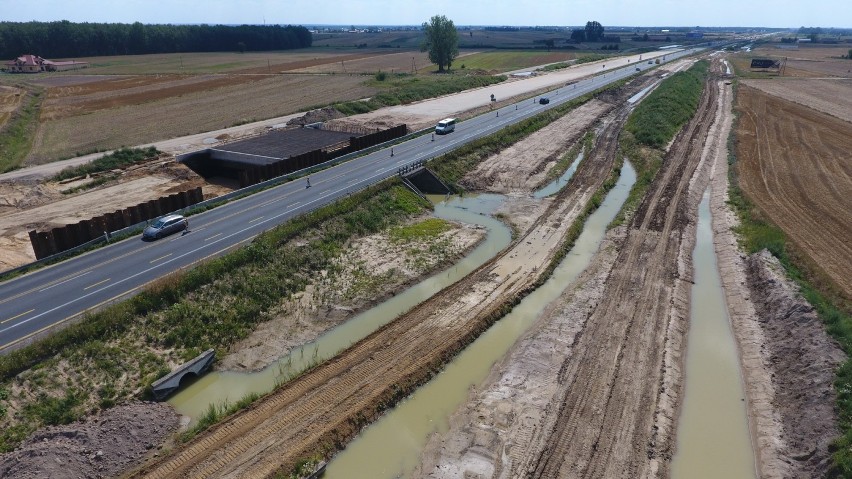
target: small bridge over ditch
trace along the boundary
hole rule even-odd
[[[183,364],[164,377],[152,383],[152,391],[156,400],[161,401],[165,399],[180,388],[182,381],[186,378],[192,378],[197,377],[204,373],[211,365],[215,358],[215,352],[212,348],[205,351],[195,358]]]
[[[399,168],[397,173],[405,184],[416,193],[421,196],[425,194],[452,194],[452,189],[447,185],[433,172],[425,167],[425,161],[422,160]]]

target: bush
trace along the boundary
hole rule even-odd
[[[123,148],[101,157],[89,163],[75,167],[65,168],[52,178],[56,181],[97,173],[123,167],[155,158],[161,153],[154,146],[146,148]]]

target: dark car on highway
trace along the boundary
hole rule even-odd
[[[549,98],[546,97],[542,97],[539,99],[539,103],[543,105],[546,104],[547,104],[550,102]]]
[[[153,223],[146,227],[143,232],[143,239],[150,239],[148,240],[158,239],[163,237],[183,230],[188,229],[188,220],[183,216],[176,214],[169,214],[158,219]]]

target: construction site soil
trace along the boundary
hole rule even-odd
[[[830,441],[837,433],[832,383],[834,368],[843,358],[809,307],[766,254],[747,258],[738,251],[731,229],[737,221],[727,204],[726,142],[731,120],[731,91],[722,82],[710,81],[696,115],[671,144],[663,166],[628,225],[611,230],[591,266],[537,322],[453,417],[449,434],[431,438],[418,473],[431,477],[668,477],[681,398],[697,204],[707,184],[712,182],[714,238],[732,324],[739,346],[760,477],[815,477],[827,469]],[[617,152],[617,139],[629,110],[622,101],[653,79],[645,78],[624,87],[618,97],[586,104],[577,119],[563,119],[517,146],[517,152],[536,151],[510,169],[507,156],[494,155],[463,181],[484,190],[509,192],[514,199],[508,218],[519,234],[512,246],[468,276],[321,365],[171,452],[148,453],[145,464],[129,473],[137,477],[264,477],[290,469],[301,460],[338,451],[365,426],[424,382],[535,286],[562,246],[564,234],[611,171]],[[598,131],[596,145],[558,196],[540,202],[525,197],[561,153],[551,142],[566,148],[592,124]],[[824,165],[814,179],[782,180],[777,174],[764,186],[785,185],[785,208],[806,217],[793,203],[815,204],[801,193],[812,191],[820,177],[829,184],[830,215],[838,215],[847,227],[852,223],[838,208],[837,188],[848,188],[849,171],[842,167],[841,153],[828,146],[835,168]],[[790,132],[773,110],[759,107],[776,100],[755,90],[746,93],[738,132],[740,149],[754,131],[742,128],[749,114],[758,128]],[[784,112],[845,122],[785,101]],[[777,153],[771,167],[794,172],[793,160]],[[52,470],[56,477],[78,477],[89,473],[71,467]],[[20,477],[38,477],[25,461],[15,462]],[[68,445],[49,441],[41,454],[47,458]],[[127,434],[114,428],[101,436],[117,443]],[[760,179],[760,167],[741,168],[740,174]],[[846,229],[831,233],[836,242],[852,236]],[[233,364],[249,369],[265,363],[237,360]],[[772,152],[778,138],[756,150]],[[747,150],[737,150],[741,166]],[[808,226],[814,233],[824,228],[819,224]],[[827,132],[832,142],[841,135]],[[778,193],[763,196],[777,201]]]
[[[852,195],[852,165],[849,154],[852,149],[852,123],[746,86],[739,88],[738,112],[740,116],[737,133],[737,171],[743,191],[773,223],[780,227],[799,251],[805,255],[814,268],[825,273],[848,301],[852,301],[852,220],[850,202]]]
[[[346,350],[336,357],[288,384],[240,414],[210,430],[166,460],[145,466],[137,475],[152,477],[173,477],[177,475],[262,476],[293,467],[299,459],[315,454],[329,454],[350,440],[361,427],[422,383],[532,288],[559,249],[565,233],[592,195],[610,174],[615,143],[603,141],[605,147],[595,161],[584,162],[562,194],[514,245],[468,276]],[[617,134],[618,127],[608,129]]]
[[[68,478],[90,478],[115,477],[128,467],[147,455],[158,455],[163,442],[167,441],[177,426],[179,418],[172,408],[164,403],[147,403],[137,402],[116,407],[93,416],[82,422],[46,428],[33,435],[13,452],[0,456],[0,477],[21,479]]]

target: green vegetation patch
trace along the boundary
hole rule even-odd
[[[25,87],[26,95],[22,102],[22,106],[12,114],[7,123],[0,133],[0,173],[7,172],[19,168],[30,151],[38,124],[39,112],[44,96],[42,90],[31,87]]]
[[[332,106],[345,115],[350,115],[369,112],[384,107],[405,104],[471,89],[482,87],[505,81],[506,76],[481,76],[443,75],[415,76],[400,74],[386,75],[384,80],[372,79],[367,82],[368,86],[379,88],[383,91],[366,101],[355,101],[339,103]]]
[[[448,221],[438,218],[430,218],[423,221],[413,224],[396,227],[390,230],[390,236],[393,242],[408,242],[414,240],[423,240],[437,237],[448,230],[452,229],[452,225]]]
[[[671,141],[680,129],[695,114],[708,72],[708,63],[702,60],[685,72],[681,72],[665,80],[646,98],[640,102],[629,118],[625,129],[619,137],[619,149],[622,154],[631,160],[637,175],[637,179],[619,213],[609,226],[611,228],[621,225],[636,209],[656,176],[665,155],[663,148]],[[649,128],[647,121],[654,121],[662,130],[656,131]],[[669,107],[677,111],[675,115],[667,116],[666,112]],[[689,103],[676,103],[682,101]]]
[[[472,54],[457,58],[454,63],[455,67],[469,70],[508,71],[527,68],[554,61],[551,53],[539,51],[492,51]],[[562,58],[566,60],[572,58],[574,55],[570,53],[561,53]]]
[[[694,114],[697,108],[709,66],[708,61],[699,61],[688,70],[674,74],[663,82],[640,103],[631,115],[625,127],[626,131],[634,135],[639,144],[655,148],[664,148],[680,129]]]
[[[53,180],[58,181],[111,170],[150,160],[158,157],[161,152],[152,146],[147,148],[122,148],[86,164],[78,166],[66,168],[53,177]]]

